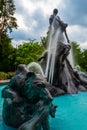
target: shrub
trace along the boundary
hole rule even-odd
[[[16,72],[9,72],[7,73],[8,75],[8,79],[9,79],[16,74],[14,73]]]
[[[2,80],[8,79],[8,74],[4,72],[0,72],[0,78],[1,80],[4,79]]]
[[[10,72],[6,73],[4,72],[0,72],[0,80],[4,80],[9,79],[16,73],[14,72]]]

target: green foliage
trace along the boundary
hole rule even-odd
[[[0,79],[7,79],[8,78],[8,74],[4,72],[0,72]]]
[[[3,80],[9,79],[16,73],[12,72],[4,73],[6,72],[0,72],[0,80],[4,79]]]
[[[82,51],[79,45],[80,44],[75,43],[77,42],[72,42],[71,44],[73,52],[75,63],[75,65],[79,65],[82,71],[87,72],[87,50],[84,50]]]
[[[15,70],[17,66],[17,65],[22,63],[23,64],[29,64],[30,62],[37,61],[38,59],[41,55],[44,50],[44,47],[43,46],[38,44],[38,42],[33,41],[28,43],[24,43],[24,44],[19,46],[18,49],[14,48],[11,43],[11,40],[7,35],[3,34],[3,36],[1,40],[0,49],[0,61],[1,59],[0,66],[0,71],[4,71],[6,72],[11,71],[15,71]]]
[[[15,61],[16,51],[15,47],[14,49],[11,43],[11,39],[6,35],[4,33],[1,40],[0,49],[0,62],[1,60],[0,65],[0,71],[8,71],[6,72],[11,71],[13,71],[15,67],[15,62],[14,64]]]
[[[45,48],[47,48],[47,44],[48,36],[44,37],[41,37],[41,45]]]
[[[12,32],[12,28],[17,28],[16,18],[13,16],[15,12],[15,8],[13,0],[0,0],[0,41],[1,39],[2,34],[7,32],[9,30],[11,32]]]
[[[0,71],[11,71],[15,69],[15,63],[16,49],[12,47],[14,46],[11,45],[11,40],[6,33],[8,32],[8,29],[11,33],[13,28],[17,28],[16,18],[14,17],[15,9],[14,1],[12,0],[0,0],[0,62],[1,60],[0,65]]]
[[[9,79],[16,74],[14,73],[16,72],[9,72],[7,73],[8,75],[8,79]]]
[[[80,45],[75,42],[73,42],[71,43],[73,54],[75,63],[76,64],[74,65],[79,64],[79,59],[83,58],[82,57],[82,52],[79,46]]]
[[[25,44],[19,46],[16,54],[16,63],[15,64],[17,65],[22,63],[25,64],[30,64],[28,63],[37,61],[40,56],[44,50],[44,47],[40,45],[36,42],[30,43],[31,42],[27,43],[23,43]]]
[[[87,49],[85,51],[84,49],[82,53],[83,59],[81,63],[82,66],[85,72],[87,72]]]

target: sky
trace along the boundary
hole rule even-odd
[[[54,8],[57,8],[59,12],[59,14],[58,14],[62,20],[63,21],[66,23],[68,23],[67,32],[69,38],[71,42],[74,41],[80,44],[81,48],[86,49],[87,49],[87,0],[14,0],[15,7],[16,9],[15,13],[14,17],[15,16],[17,20],[18,27],[17,31],[15,28],[13,31],[10,35],[11,38],[13,38],[13,44],[18,45],[23,42],[25,41],[29,41],[29,39],[35,39],[36,41],[40,41],[40,38],[44,36],[46,36],[47,30],[48,32],[49,22],[49,18],[52,13]]]

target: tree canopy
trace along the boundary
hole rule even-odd
[[[11,40],[8,36],[8,35],[3,34],[2,37],[0,47],[0,62],[1,60],[0,65],[0,71],[11,71],[9,70],[14,71],[14,66],[15,68],[14,63],[14,62],[16,54],[16,49],[12,46],[11,41]]]
[[[47,47],[47,43],[48,37],[41,37],[41,41],[39,45],[39,42],[35,42],[35,39],[33,40],[30,39],[30,41],[22,44],[23,45],[18,46],[18,48],[14,48],[11,43],[12,39],[7,35],[8,30],[11,33],[13,30],[13,28],[17,29],[17,21],[14,15],[16,9],[14,4],[14,0],[0,0],[0,62],[0,71],[14,71],[16,66],[21,63],[28,64],[31,62],[35,61],[36,62],[42,53]],[[71,43],[72,47],[75,61],[75,65],[79,65],[83,71],[87,72],[87,49],[83,50],[82,51],[78,43],[77,42],[73,42]]]
[[[39,44],[37,43],[39,42],[32,42],[34,43],[29,42],[28,43],[24,43],[24,44],[19,46],[17,50],[16,57],[16,65],[21,64],[19,63],[29,64],[31,62],[35,62],[33,61],[37,62],[38,59],[41,55],[44,50],[45,50],[43,46]]]
[[[0,65],[0,71],[8,71],[12,70],[10,71],[14,70],[14,64],[16,49],[12,46],[11,41],[13,39],[9,38],[8,34],[8,30],[11,34],[13,28],[17,28],[16,17],[15,19],[14,14],[16,9],[15,8],[14,1],[12,0],[0,0],[0,62],[1,60]]]
[[[82,71],[87,72],[87,49],[83,50],[81,49],[79,44],[76,42],[72,42],[71,44],[73,52],[74,59],[75,63],[75,67],[77,65],[79,65]]]
[[[6,34],[8,30],[11,32],[12,32],[12,28],[17,28],[16,18],[14,16],[15,10],[15,6],[13,0],[0,0],[0,39],[1,41],[1,37],[4,32]]]

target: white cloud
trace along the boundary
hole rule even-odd
[[[73,2],[70,0],[64,1],[66,0],[54,0],[56,1],[50,0],[14,0],[16,9],[16,11],[15,15],[18,21],[17,21],[19,28],[18,26],[18,30],[13,32],[13,38],[17,38],[17,39],[13,39],[16,40],[18,39],[18,36],[20,41],[21,39],[23,42],[24,38],[26,41],[28,38],[32,38],[39,39],[40,37],[45,35],[48,30],[48,22],[49,17],[52,13],[54,8],[58,8],[59,10],[59,14],[62,20],[62,17],[64,21],[68,21],[69,25],[70,24],[67,28],[67,32],[70,40],[73,41],[75,41],[81,44],[81,48],[82,46],[86,46],[87,36],[87,27],[85,26],[87,22],[87,16],[84,14],[87,14],[87,13],[84,13],[85,9],[83,6],[78,4],[78,1],[80,0],[75,1],[75,0]],[[80,13],[79,13],[78,9],[79,11],[80,6],[82,7],[80,11]],[[71,10],[70,13],[69,10],[70,10]],[[72,7],[71,5],[72,2]],[[72,14],[71,11],[73,12]],[[80,15],[81,13],[81,17]],[[76,9],[78,10],[75,10]]]
[[[81,48],[83,49],[87,49],[87,41],[83,42],[79,42]]]
[[[63,1],[65,0],[55,0],[55,2],[52,0],[18,0],[20,1],[16,0],[15,0],[16,4],[18,2],[22,2],[20,3],[22,7],[22,8],[26,9],[29,13],[29,14],[33,15],[31,14],[34,13],[37,8],[41,8],[43,10],[44,14],[50,14],[50,13],[53,9],[54,8],[59,6],[60,4],[62,8],[63,7],[64,7],[65,4],[63,4],[64,2]]]
[[[17,1],[19,0],[13,0],[15,1],[16,9],[15,17],[17,18],[18,30],[20,30],[26,33],[25,34],[25,35],[31,37],[37,36],[37,40],[38,39],[42,36],[45,35],[48,30],[48,29],[47,26],[48,28],[49,15],[52,14],[54,8],[56,8],[61,5],[61,7],[65,8],[64,7],[64,5],[65,5],[63,1],[65,0],[55,0],[55,2],[52,0],[21,0]],[[47,21],[44,21],[44,19],[47,19]],[[38,16],[35,17],[35,15],[37,15],[37,13],[38,15]],[[37,31],[37,35],[35,34]],[[39,15],[38,13],[38,12],[40,13]],[[19,36],[21,36],[20,33]],[[41,20],[42,18],[42,22]],[[42,24],[42,28],[41,26]],[[16,34],[15,32],[14,34]]]
[[[32,1],[30,0],[18,0],[21,1],[22,5],[23,8],[26,9],[29,14],[31,14],[35,11],[36,7]],[[26,14],[25,13],[25,15],[26,15]]]
[[[72,25],[68,27],[67,26],[67,31],[69,36],[71,40],[71,41],[82,42],[86,41],[87,37],[87,28],[77,25]]]
[[[21,31],[22,30],[27,31],[28,29],[24,22],[24,17],[20,14],[15,14],[15,16],[17,19],[17,23]]]

